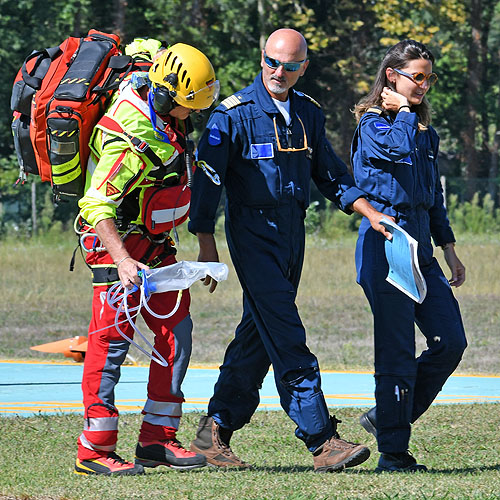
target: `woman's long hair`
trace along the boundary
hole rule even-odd
[[[400,69],[404,68],[410,60],[426,59],[434,63],[434,56],[423,44],[414,40],[408,39],[397,43],[388,50],[380,65],[373,85],[369,93],[359,101],[355,107],[354,112],[357,121],[359,121],[363,115],[370,107],[377,106],[381,106],[382,102],[381,94],[384,87],[389,87],[391,86],[386,76],[386,68]],[[421,104],[412,106],[411,110],[417,113],[421,125],[425,127],[429,125],[431,120],[431,114],[430,105],[425,95]]]

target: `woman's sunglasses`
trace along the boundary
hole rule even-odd
[[[270,57],[264,52],[264,60],[268,67],[272,69],[277,69],[281,65],[285,71],[290,72],[294,72],[298,70],[301,66],[307,59],[297,62],[282,62],[276,59]]]
[[[422,72],[419,72],[411,74],[395,68],[393,68],[395,72],[412,80],[416,84],[420,86],[427,80],[430,86],[432,86],[438,81],[438,76],[434,73],[426,74]]]

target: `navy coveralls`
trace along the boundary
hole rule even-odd
[[[432,127],[419,131],[417,114],[401,112],[394,117],[383,115],[379,109],[371,109],[360,120],[353,140],[351,158],[356,183],[377,210],[395,217],[398,224],[417,240],[419,265],[427,284],[427,295],[422,304],[418,304],[387,282],[388,266],[385,256],[383,235],[373,230],[365,217],[361,223],[356,250],[357,281],[363,288],[373,312],[374,322],[377,439],[379,451],[387,453],[407,451],[410,435],[410,424],[426,411],[451,373],[455,370],[466,347],[466,339],[458,304],[454,297],[450,286],[433,254],[431,236],[437,246],[456,241],[447,218],[437,165],[437,158],[439,138]],[[427,349],[415,360],[415,322],[427,340]]]
[[[213,233],[217,209],[223,185],[226,189],[225,228],[230,254],[243,290],[243,316],[228,347],[207,413],[223,427],[236,431],[249,422],[259,403],[259,390],[271,364],[282,407],[297,425],[296,434],[312,452],[333,435],[321,384],[318,362],[306,345],[306,336],[295,302],[304,256],[304,218],[309,199],[311,177],[325,197],[333,201],[345,212],[350,213],[348,208],[362,193],[353,186],[353,180],[325,137],[324,116],[318,105],[304,94],[293,90],[289,92],[291,123],[288,127],[263,84],[260,73],[252,85],[228,98],[213,112],[199,144],[198,157],[215,170],[222,180],[219,187],[198,167],[194,175],[189,228],[191,232]],[[274,121],[281,148],[294,148],[303,150],[286,152],[278,151]]]

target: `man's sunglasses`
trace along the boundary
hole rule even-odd
[[[282,62],[276,59],[270,57],[264,52],[264,60],[268,67],[272,69],[278,69],[279,66],[283,66],[283,69],[288,72],[293,72],[298,71],[302,64],[304,64],[307,60],[307,59],[297,62]]]
[[[395,68],[393,68],[395,72],[412,80],[416,84],[420,86],[427,80],[430,86],[432,86],[438,81],[438,76],[434,73],[426,74],[422,72],[419,72],[411,74]]]

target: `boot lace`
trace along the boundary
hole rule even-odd
[[[331,415],[330,418],[331,424],[333,429],[333,433],[332,438],[336,440],[337,442],[335,447],[338,448],[346,449],[356,445],[358,444],[342,439],[340,436],[337,430],[337,424],[339,424],[343,422],[341,420],[336,418],[335,415]]]
[[[120,464],[121,465],[128,465],[131,463],[123,459],[116,453],[114,452],[110,452],[107,458],[112,460],[116,463]]]

